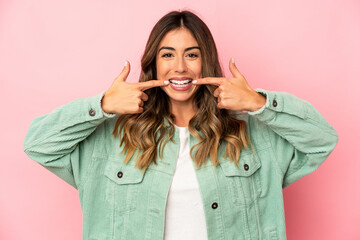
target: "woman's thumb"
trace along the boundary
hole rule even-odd
[[[235,62],[234,58],[231,58],[229,65],[230,72],[232,73],[233,77],[237,78],[242,77],[241,73],[240,72],[237,68],[235,64]]]
[[[125,82],[130,72],[130,63],[127,61],[125,61],[125,64],[123,69],[119,76],[118,75],[117,80]]]

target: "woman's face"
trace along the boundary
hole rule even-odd
[[[187,103],[192,104],[194,96],[198,86],[192,84],[192,80],[194,80],[202,77],[202,67],[200,50],[197,42],[189,30],[185,28],[180,28],[168,32],[161,41],[158,48],[156,59],[157,79],[162,80],[168,80],[170,84],[161,88],[166,92],[169,97],[172,104],[177,103]]]

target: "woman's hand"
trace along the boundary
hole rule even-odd
[[[152,80],[144,82],[134,83],[125,82],[128,76],[130,71],[130,64],[126,61],[124,68],[118,77],[114,81],[103,97],[101,104],[103,111],[107,113],[128,114],[135,114],[143,112],[144,101],[148,101],[148,96],[142,91],[155,87],[166,86],[170,82],[159,80]]]
[[[229,64],[229,68],[234,78],[225,78],[209,77],[196,80],[197,81],[192,83],[196,85],[211,84],[219,87],[214,91],[214,95],[218,100],[218,107],[221,108],[237,111],[255,111],[259,109],[266,104],[266,98],[262,95],[253,90],[248,84],[246,80],[236,67],[233,59],[231,59]]]

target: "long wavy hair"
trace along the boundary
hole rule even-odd
[[[118,117],[113,133],[115,139],[118,135],[121,139],[120,147],[124,146],[121,153],[126,153],[124,163],[129,162],[136,152],[136,167],[145,171],[151,163],[157,164],[157,157],[163,158],[164,147],[170,140],[175,143],[174,135],[175,131],[174,123],[175,119],[172,113],[169,97],[161,88],[157,87],[143,91],[150,97],[144,104],[142,113],[122,115]],[[200,140],[190,150],[192,160],[196,163],[197,168],[206,163],[208,156],[214,166],[218,166],[218,150],[222,142],[226,143],[224,158],[228,158],[238,166],[238,162],[242,147],[247,148],[250,141],[247,134],[245,122],[231,117],[228,110],[217,108],[217,99],[213,96],[216,86],[208,85],[200,85],[193,99],[198,109],[196,114],[190,121],[188,126],[190,134]],[[210,31],[204,22],[192,12],[186,11],[174,11],[165,15],[156,23],[149,36],[141,62],[142,71],[139,78],[140,82],[157,79],[156,64],[156,56],[160,42],[168,32],[179,28],[187,28],[192,33],[200,48],[202,63],[202,77],[223,77],[216,46]]]

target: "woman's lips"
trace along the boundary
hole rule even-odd
[[[171,88],[177,91],[185,91],[189,89],[191,87],[192,83],[192,79],[184,77],[175,77],[177,78],[173,78],[169,79],[170,84]]]

